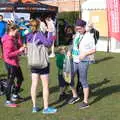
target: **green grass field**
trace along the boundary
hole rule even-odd
[[[56,114],[52,115],[43,115],[41,111],[37,113],[33,114],[31,111],[32,109],[32,105],[30,95],[30,88],[31,82],[29,70],[25,57],[21,57],[21,65],[24,76],[25,81],[24,79],[23,87],[22,85],[23,90],[21,93],[22,96],[25,97],[26,101],[22,103],[20,103],[20,107],[16,108],[8,108],[4,106],[5,97],[4,96],[0,96],[0,120],[120,120],[120,54],[110,53],[97,52],[96,57],[97,61],[96,64],[92,64],[90,67],[88,77],[89,82],[91,90],[91,93],[89,98],[90,106],[88,109],[80,110],[78,106],[79,106],[79,102],[73,105],[67,105],[65,101],[58,103],[57,100],[59,95],[59,91],[57,77],[57,70],[55,64],[55,59],[51,59],[51,64],[50,85],[50,93],[49,104],[53,106],[58,108],[58,112]],[[41,83],[39,83],[38,94],[37,102],[41,109],[43,108],[42,99],[42,88]],[[4,67],[2,60],[0,60],[0,76],[2,76],[2,74],[5,74]]]

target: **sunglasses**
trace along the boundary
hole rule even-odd
[[[82,27],[75,27],[76,30],[82,30],[84,28]]]

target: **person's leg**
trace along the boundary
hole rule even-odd
[[[84,98],[83,101],[85,103],[82,107],[86,107],[87,106],[88,108],[88,102],[89,92],[89,88],[87,80],[87,75],[89,63],[87,62],[80,62],[79,67],[80,81],[83,87]],[[86,106],[84,106],[84,105],[85,105]]]
[[[11,97],[12,89],[11,89],[14,83],[14,79],[15,77],[14,72],[15,74],[14,68],[15,67],[8,64],[6,64],[8,72],[7,86],[6,91],[6,101],[5,105],[8,107],[17,107],[17,105],[11,102]]]
[[[44,105],[43,114],[52,114],[57,112],[57,109],[52,107],[48,107],[48,102],[49,92],[48,81],[49,83],[49,78],[48,74],[42,74],[44,75],[40,75],[41,81],[42,79],[43,93],[43,99]]]
[[[32,73],[32,80],[31,91],[31,95],[32,99],[33,107],[36,107],[36,91],[38,83],[39,78],[39,74],[35,73]]]
[[[47,67],[42,69],[39,71],[41,80],[42,81],[43,93],[43,101],[44,105],[43,114],[52,114],[57,112],[57,109],[52,107],[48,107],[48,104],[49,100],[48,102],[49,92],[49,68],[50,66],[49,63]]]
[[[14,67],[7,64],[8,75],[7,84],[6,93],[6,97],[7,101],[10,101],[11,99],[11,95],[12,89],[11,91],[12,86],[14,83],[15,75],[14,74],[15,70],[14,72]]]
[[[73,97],[68,101],[68,104],[73,104],[79,100],[80,99],[77,94],[76,90],[74,86],[74,78],[78,68],[76,67],[78,67],[78,63],[73,63],[72,73],[70,86],[71,86],[72,93]]]
[[[15,87],[16,88],[15,93],[16,94],[18,94],[20,91],[21,86],[24,79],[23,76],[22,71],[20,67],[18,67],[17,69],[16,67],[16,72],[15,77],[16,75],[17,81]]]
[[[79,71],[77,69],[77,81],[78,79],[76,88],[77,94],[79,94],[81,97],[83,94],[83,88],[81,83],[79,79]]]
[[[4,88],[2,83],[0,79],[0,96],[4,94]]]
[[[55,53],[54,49],[55,45],[54,44],[54,40],[53,43],[51,47],[51,54],[48,56],[52,58],[53,57],[55,57]]]
[[[41,81],[42,81],[43,93],[43,99],[44,105],[44,109],[47,109],[48,107],[48,103],[49,91],[48,84],[49,80],[48,82],[49,78],[48,74],[44,74],[46,75],[40,75]]]
[[[14,84],[14,87],[12,93],[13,91],[12,100],[13,101],[17,101],[18,100],[23,101],[24,100],[19,94],[20,90],[23,80],[23,75],[20,67],[16,67],[14,68],[15,70],[15,76],[17,79],[16,84]]]
[[[78,79],[76,88],[77,94],[79,90],[80,85],[79,87],[80,84],[79,79],[79,73],[77,69],[77,79]]]
[[[74,86],[74,78],[78,68],[78,64],[77,63],[73,63],[72,72],[71,79],[71,83],[70,84],[73,96],[73,97],[77,97],[78,96],[76,90]]]
[[[74,97],[78,97],[75,87],[72,86],[71,88],[73,97],[76,98]]]
[[[60,87],[60,95],[63,95],[65,92],[65,87]]]
[[[59,87],[60,91],[59,96],[59,100],[64,100],[66,97],[66,93],[65,92],[67,83],[66,83],[64,79],[63,74],[58,74]]]
[[[89,88],[83,88],[84,96],[84,100],[82,100],[86,103],[88,103],[89,92]]]
[[[65,92],[65,91],[67,84],[64,78],[63,74],[58,74],[59,85],[60,89],[60,94],[66,93]]]

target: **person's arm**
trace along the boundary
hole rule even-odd
[[[96,30],[96,38],[98,41],[100,34],[99,36],[99,32],[100,31]]]
[[[7,45],[3,48],[6,49],[6,55],[10,58],[15,57],[21,53],[23,50],[24,52],[24,47],[21,47],[20,49],[13,51],[12,45],[10,44],[13,44],[9,41],[6,42],[9,44],[5,44]]]
[[[87,52],[82,52],[79,57],[81,61],[82,60],[86,57],[86,56],[94,54],[96,51],[96,49],[93,49]]]
[[[24,44],[22,44],[22,40],[20,34],[18,32],[17,37],[18,44],[17,42],[18,45],[18,49],[19,48]]]
[[[25,37],[26,38],[26,42],[29,43],[30,42],[31,43],[32,42],[33,34],[32,33],[28,33]]]
[[[87,56],[95,53],[96,51],[96,49],[93,49],[85,53],[85,56]]]
[[[52,32],[48,32],[47,35],[47,36],[42,32],[38,32],[34,34],[32,33],[28,33],[30,34],[26,35],[26,39],[28,43],[32,43],[35,36],[35,40],[34,41],[36,45],[38,44],[42,44],[46,46],[46,47],[50,47],[52,45],[53,41],[52,37],[53,39],[52,34]]]
[[[52,36],[52,32],[48,32],[47,34],[47,38],[45,35],[46,34],[44,34],[41,32],[40,31],[38,38],[39,36],[40,43],[44,44],[46,47],[50,47],[52,45],[53,41]]]
[[[82,60],[86,57],[95,53],[96,51],[95,42],[93,36],[89,36],[90,41],[87,43],[88,49],[90,49],[85,52],[81,52],[79,57],[80,59],[81,60]]]

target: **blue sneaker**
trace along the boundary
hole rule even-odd
[[[40,110],[40,108],[38,107],[33,107],[32,112],[33,113],[39,112]]]
[[[57,112],[57,109],[52,107],[48,107],[47,109],[43,109],[43,114],[52,114]]]

